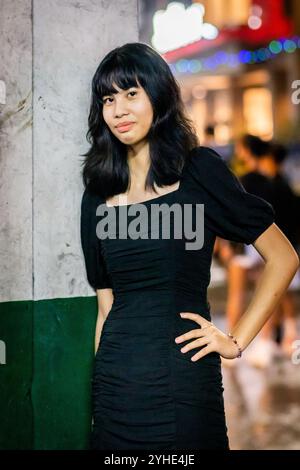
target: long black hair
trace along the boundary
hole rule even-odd
[[[89,128],[86,137],[91,146],[87,153],[80,155],[84,157],[82,175],[85,187],[106,199],[120,193],[126,192],[130,184],[130,174],[127,159],[127,146],[118,140],[112,133],[104,120],[102,113],[103,106],[102,97],[116,92],[113,82],[120,88],[124,90],[138,86],[138,82],[144,89],[148,96],[153,108],[153,121],[147,137],[149,143],[150,161],[150,167],[147,175],[145,188],[151,188],[155,191],[154,183],[160,186],[173,184],[180,178],[182,170],[189,155],[190,150],[200,144],[192,121],[185,114],[179,86],[168,65],[161,55],[150,46],[143,43],[128,43],[114,49],[106,55],[99,65],[92,80],[92,89],[90,110],[88,120]]]

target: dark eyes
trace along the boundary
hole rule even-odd
[[[103,105],[104,104],[109,104],[112,102],[107,100],[111,100],[114,98],[109,97],[102,100]],[[135,95],[138,93],[135,91],[130,91],[127,95]]]

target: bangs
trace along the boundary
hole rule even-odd
[[[140,70],[137,70],[133,64],[128,63],[128,60],[120,61],[120,58],[118,58],[117,63],[114,57],[108,62],[106,63],[99,74],[96,78],[95,87],[95,91],[101,101],[103,97],[107,95],[115,94],[119,91],[113,86],[113,82],[120,88],[124,90],[128,89],[131,87],[139,87],[138,81],[140,82],[144,80],[140,76]]]

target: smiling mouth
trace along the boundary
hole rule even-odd
[[[122,133],[127,131],[131,129],[131,128],[134,124],[135,123],[132,123],[128,124],[116,127],[116,128],[119,132],[123,132]]]

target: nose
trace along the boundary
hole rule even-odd
[[[116,97],[115,102],[115,107],[114,111],[115,113],[115,117],[118,118],[124,115],[128,114],[126,106],[125,100],[121,98],[122,99],[117,99]]]

